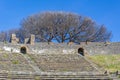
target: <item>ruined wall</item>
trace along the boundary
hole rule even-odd
[[[35,54],[72,54],[77,53],[77,49],[76,45],[70,46],[69,46],[66,44],[55,44],[41,43],[36,43],[35,45],[25,44],[13,44],[9,43],[5,44],[4,43],[0,43],[0,48],[5,51],[11,52],[20,53],[20,49],[23,47],[27,47],[26,48],[28,52],[26,53]]]
[[[83,45],[87,52],[92,55],[93,54],[120,54],[120,42],[115,42],[107,44],[108,43],[103,42],[97,43],[99,42],[93,42],[86,45]]]
[[[120,42],[116,42],[107,44],[104,42],[99,43],[97,42],[91,42],[87,44],[83,43],[82,43],[79,45],[72,44],[68,45],[67,43],[56,44],[58,43],[55,44],[55,43],[50,44],[46,43],[35,43],[34,45],[26,44],[14,44],[6,43],[8,44],[0,43],[0,47],[1,49],[6,51],[19,53],[20,52],[20,48],[24,46],[28,49],[28,53],[37,54],[73,54],[78,53],[78,49],[81,47],[84,48],[86,54],[87,53],[91,55],[96,54],[119,54],[120,52]]]
[[[72,54],[77,53],[77,46],[75,45],[68,45],[65,43],[61,44],[63,43],[59,44],[55,44],[41,43],[36,43],[35,45],[31,46],[29,46],[30,49],[36,53],[40,54],[44,53],[49,54]]]

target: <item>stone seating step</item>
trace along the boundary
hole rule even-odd
[[[64,54],[55,55],[57,54],[49,54],[45,55],[44,53],[44,55],[40,54],[34,55],[31,54],[30,56],[35,62],[39,68],[40,69],[44,71],[52,71],[50,72],[55,71],[55,72],[64,71],[62,72],[71,71],[81,71],[79,72],[84,71],[96,71],[93,66],[90,66],[92,65],[81,56],[77,54],[68,54],[70,55],[66,54],[62,55]]]
[[[60,74],[62,75],[58,74],[48,74],[50,73],[46,74],[47,73],[43,74],[33,74],[35,73],[30,74],[26,73],[28,74],[16,74],[18,73],[14,74],[0,73],[0,80],[8,80],[6,79],[14,80],[37,80],[35,79],[42,80],[114,80],[107,75],[108,74],[87,74],[89,75],[81,74],[77,74],[75,75],[69,74],[64,75]],[[37,79],[36,77],[37,75]]]
[[[6,73],[0,73],[0,80],[7,80],[8,78],[8,74]]]
[[[109,74],[101,74],[103,73],[99,74],[99,73],[92,74],[78,73],[79,74],[70,73],[66,74],[65,72],[64,74],[58,73],[49,73],[45,72],[47,73],[42,73],[40,76],[39,74],[40,78],[40,79],[45,80],[50,80],[48,79],[57,80],[114,80],[109,76],[107,75]]]
[[[42,80],[46,79],[44,80],[48,79],[47,80],[51,79],[60,80],[58,79],[65,80],[69,80],[67,79],[74,80],[113,80],[107,76],[42,76],[40,77]]]
[[[34,75],[24,74],[12,74],[8,75],[10,77],[8,78],[15,79],[34,79]]]

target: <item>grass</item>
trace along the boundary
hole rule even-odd
[[[40,80],[40,77],[39,76],[35,76],[35,80]]]
[[[114,72],[118,70],[120,70],[120,54],[112,54],[106,55],[108,54],[104,55],[106,54],[99,54],[97,55],[87,56],[90,60],[101,67],[105,68],[104,69],[109,71],[110,72]]]
[[[9,56],[9,55],[5,53],[6,54],[3,54],[4,59],[5,58],[8,58]]]
[[[19,61],[18,60],[14,60],[13,62],[12,60],[12,64],[19,64]]]

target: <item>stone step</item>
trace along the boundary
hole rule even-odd
[[[34,75],[24,74],[9,74],[8,76],[12,78],[26,78],[24,79],[30,78],[34,78]]]
[[[35,55],[34,53],[34,55],[32,54],[28,55],[32,58],[39,68],[40,69],[44,71],[53,71],[57,72],[62,71],[64,72],[69,71],[80,71],[78,72],[87,71],[98,71],[90,64],[92,63],[90,63],[84,59],[85,58],[77,54],[68,54],[70,55],[66,54],[62,55],[64,54],[55,55],[57,54],[46,54],[48,55],[43,54],[39,54]]]
[[[0,73],[0,80],[8,80],[6,79],[15,80],[34,80],[34,75],[32,74],[28,74],[30,73],[26,74],[22,74],[24,73],[19,74],[15,73]]]
[[[104,77],[100,76],[101,77],[95,76],[88,76],[90,77],[86,76],[84,76],[80,77],[82,76],[77,77],[73,76],[75,77],[71,77],[65,76],[67,77],[63,76],[65,77],[61,76],[53,76],[55,77],[51,76],[52,77],[48,76],[50,77],[44,76],[45,77],[42,76],[39,78],[44,79],[58,79],[56,80],[60,79],[64,80],[65,79],[73,79],[71,80],[75,79],[74,80],[78,79],[83,80],[99,80],[97,79],[104,80],[112,80],[112,79],[108,77]]]
[[[0,73],[0,80],[4,80],[8,79],[15,80],[37,80],[35,79],[40,80],[40,79],[45,80],[51,80],[49,79],[56,80],[114,80],[111,78],[106,74],[87,74],[89,75],[85,74],[87,75],[83,74],[79,75],[81,74],[72,75],[68,74],[64,75],[57,74],[59,75],[53,74],[16,74],[18,73],[14,74],[16,73],[12,74]]]
[[[87,76],[81,77],[66,77],[68,76],[64,77],[57,77],[59,76],[55,77],[57,76],[52,77],[48,76],[50,77],[44,77],[42,76],[38,79],[47,80],[52,80],[50,79],[55,80],[113,80],[111,78],[107,77],[85,77]],[[26,79],[26,76],[22,77],[16,76],[17,77],[12,77],[6,78],[2,77],[4,78],[0,78],[0,80],[12,79],[13,80],[35,80],[35,78],[33,78],[29,77],[31,78],[27,77]]]
[[[8,78],[8,74],[6,73],[0,73],[0,80],[7,80]]]
[[[40,78],[43,80],[112,80],[114,79],[104,78]]]
[[[77,79],[82,80],[112,80],[112,78],[111,78],[107,75],[102,74],[100,75],[40,75],[40,77],[42,80],[46,79],[44,80],[48,79],[46,80],[53,79],[57,80],[55,79],[60,80],[60,79],[63,80],[68,80],[66,79],[75,80],[79,80]]]

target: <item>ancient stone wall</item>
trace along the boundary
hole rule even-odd
[[[120,52],[120,42],[116,42],[107,44],[104,42],[99,42],[101,43],[95,42],[90,42],[87,44],[83,43],[79,45],[73,44],[68,45],[67,43],[63,43],[59,44],[55,43],[50,44],[46,43],[35,43],[34,45],[26,44],[13,44],[9,43],[5,44],[6,43],[0,43],[0,48],[3,50],[11,52],[15,52],[19,53],[22,46],[23,48],[23,46],[27,47],[27,51],[29,51],[26,53],[39,54],[73,54],[78,53],[78,49],[81,48],[83,48],[85,53],[92,55],[95,54],[119,54]]]
[[[25,38],[24,40],[24,44],[29,44],[34,45],[35,39],[35,35],[31,34],[30,38]]]
[[[90,43],[86,45],[83,45],[87,52],[92,55],[93,54],[119,54],[120,52],[120,42],[116,42],[110,43],[109,44],[105,42],[92,42],[94,43]]]

